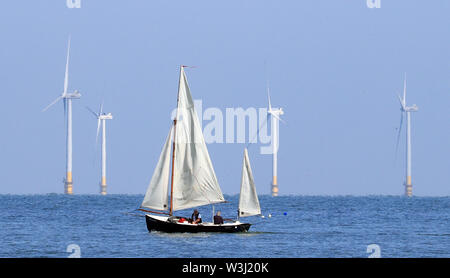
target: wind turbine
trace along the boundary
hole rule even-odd
[[[64,89],[62,94],[46,107],[43,110],[43,112],[52,106],[60,100],[63,100],[64,104],[64,112],[67,117],[67,132],[66,141],[67,145],[66,150],[66,176],[64,180],[65,190],[65,194],[73,194],[72,166],[72,99],[78,99],[82,96],[76,89],[73,93],[68,93],[69,68],[70,46],[71,39],[69,37],[66,63],[64,85]]]
[[[273,166],[273,177],[271,186],[271,190],[272,196],[278,196],[278,192],[279,192],[278,188],[277,177],[277,156],[279,145],[279,137],[278,139],[279,131],[278,133],[279,125],[279,121],[285,122],[279,117],[285,113],[281,108],[272,108],[271,103],[269,88],[267,85],[268,101],[268,113],[271,117],[272,144]]]
[[[398,96],[401,106],[400,111],[401,109],[401,118],[398,136],[397,137],[397,149],[398,145],[403,122],[403,116],[406,112],[407,121],[406,134],[406,179],[404,184],[405,188],[405,195],[411,198],[412,194],[412,190],[411,167],[411,117],[410,113],[418,111],[418,107],[415,104],[411,106],[406,106],[406,75],[405,73],[404,85],[403,96]]]
[[[88,106],[87,109],[98,119],[97,122],[97,130],[96,143],[98,142],[98,138],[100,127],[101,125],[102,127],[102,148],[101,153],[102,157],[101,172],[100,193],[103,195],[106,195],[106,186],[107,188],[106,179],[106,120],[110,120],[113,119],[112,114],[110,113],[103,113],[103,102],[100,107],[100,109],[98,113],[93,112]]]

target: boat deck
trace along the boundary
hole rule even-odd
[[[224,222],[224,224],[215,224],[211,222],[204,222],[197,224],[189,223],[185,217],[186,221],[182,222],[178,222],[179,219],[181,219],[181,217],[174,217],[172,223],[176,223],[181,225],[196,226],[233,226],[238,225],[243,223],[237,220],[232,222]],[[169,217],[167,216],[159,216],[148,214],[146,214],[147,216],[155,219],[161,221],[168,221]]]

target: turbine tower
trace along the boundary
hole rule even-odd
[[[68,88],[69,70],[70,44],[70,38],[69,36],[68,45],[67,56],[65,72],[64,87],[63,93],[45,108],[42,110],[45,111],[56,103],[60,100],[63,100],[64,104],[64,112],[67,117],[66,152],[66,176],[63,181],[64,182],[65,194],[73,194],[72,166],[72,99],[79,99],[82,95],[76,90],[71,93],[67,92]]]
[[[419,110],[415,103],[413,106],[406,106],[406,73],[405,75],[404,84],[403,97],[398,96],[401,106],[400,111],[401,109],[401,118],[398,136],[397,139],[397,149],[400,135],[402,129],[403,117],[406,112],[407,123],[406,132],[406,177],[404,185],[405,187],[405,196],[410,197],[412,196],[412,190],[411,167],[411,112],[415,112]]]
[[[278,196],[278,192],[279,192],[278,188],[277,177],[277,156],[279,145],[279,137],[278,139],[279,131],[279,121],[285,122],[279,117],[284,114],[282,108],[273,109],[271,105],[271,101],[270,96],[269,87],[267,87],[268,95],[268,113],[271,117],[272,142],[273,167],[273,175],[271,187],[271,192],[272,196]]]
[[[105,195],[107,194],[106,187],[107,189],[106,176],[106,120],[110,120],[114,118],[113,117],[111,113],[103,113],[103,102],[100,107],[100,109],[98,113],[96,113],[89,108],[87,106],[87,108],[97,119],[97,130],[96,143],[98,142],[98,138],[100,127],[101,125],[102,129],[102,137],[101,154],[102,158],[101,169],[101,174],[100,191],[101,195]]]

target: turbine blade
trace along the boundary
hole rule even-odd
[[[69,65],[70,51],[70,47],[71,39],[69,35],[68,46],[67,54],[66,65],[65,71],[64,88],[63,95],[66,95],[67,93],[68,88],[69,70]]]
[[[67,99],[65,98],[63,99],[64,113],[64,120],[65,126],[66,128],[68,124],[67,109]]]
[[[273,110],[272,109],[270,95],[270,91],[268,86],[267,89],[268,99],[269,111]]]
[[[398,130],[396,146],[395,155],[395,161],[397,158],[398,150],[400,138],[401,133],[402,129],[403,121],[403,114],[404,114],[402,110],[401,115],[400,124]]]
[[[99,133],[101,122],[100,118],[98,118],[97,130],[96,139],[96,145],[98,143],[98,139]]]
[[[104,102],[102,99],[102,103],[101,103],[99,115],[102,115],[103,113],[103,106]]]
[[[88,110],[89,111],[97,118],[100,116],[87,106],[86,107]]]
[[[399,96],[401,95],[398,95],[399,101],[403,110],[407,110],[406,109],[405,105],[401,97]]]
[[[271,115],[277,119],[285,124],[287,124],[286,121],[282,120],[276,113],[270,113]]]
[[[45,112],[47,110],[56,103],[63,97],[61,96],[59,96],[59,97],[55,99],[55,100],[42,110],[42,112]]]

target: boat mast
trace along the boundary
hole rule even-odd
[[[173,144],[172,155],[172,164],[171,183],[170,203],[169,217],[173,215],[173,192],[174,172],[174,166],[175,152],[176,132],[176,126],[178,115],[179,93],[180,87],[181,77],[183,66],[181,66],[180,69],[180,74],[178,90],[177,99],[177,111],[175,119],[173,120],[174,128]]]
[[[173,140],[172,159],[172,167],[171,180],[171,184],[170,203],[170,207],[169,216],[172,216],[173,214],[173,190],[174,172],[174,167],[175,149],[175,142],[176,128],[176,124],[177,120],[175,118],[174,121],[174,135]]]

